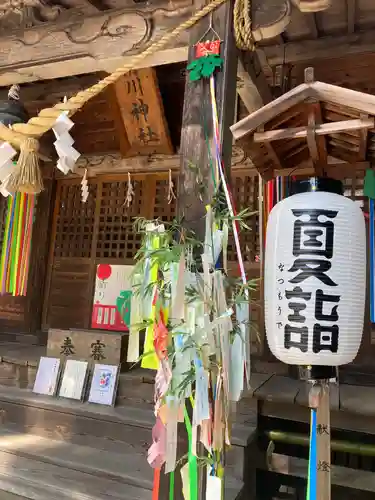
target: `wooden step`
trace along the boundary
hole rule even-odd
[[[129,485],[151,490],[153,486],[153,472],[147,461],[147,452],[142,450],[137,452],[124,446],[120,453],[98,450],[93,447],[76,445],[62,441],[57,441],[30,434],[19,434],[2,426],[0,430],[0,453],[12,454],[16,456],[62,467],[70,470],[82,472],[106,479],[114,480]]]
[[[38,435],[50,439],[65,441],[73,444],[91,446],[95,443],[94,448],[110,451],[121,451],[126,446],[136,449],[147,450],[152,441],[151,430],[154,424],[153,405],[123,400],[123,405],[114,408],[56,398],[50,398],[37,395],[28,390],[19,389],[8,387],[0,387],[0,410],[3,422],[7,427],[15,432]]]
[[[3,452],[0,452],[0,489],[28,499],[39,500],[115,500],[150,500],[151,494],[150,490],[112,480],[60,466]]]

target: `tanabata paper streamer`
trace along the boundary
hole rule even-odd
[[[146,331],[141,367],[156,370],[154,401],[156,424],[153,430],[153,443],[149,451],[148,460],[152,467],[172,474],[181,458],[177,456],[177,431],[182,409],[189,444],[187,462],[181,464],[184,500],[198,500],[198,465],[202,452],[210,465],[207,498],[220,500],[223,481],[225,448],[230,445],[232,403],[238,401],[244,386],[244,379],[250,380],[249,323],[250,319],[248,283],[239,238],[239,231],[232,194],[224,174],[219,144],[220,134],[213,76],[210,83],[215,153],[212,163],[212,178],[220,196],[220,202],[208,204],[206,208],[205,233],[203,244],[193,244],[194,237],[176,229],[170,230],[159,221],[142,221],[143,240],[134,272],[140,279],[133,299],[139,301],[136,317],[132,318],[139,325],[130,328],[131,336],[128,359],[135,360],[139,345],[132,336],[141,331]],[[241,278],[229,279],[223,271],[227,266],[227,251],[230,228],[233,233]],[[202,266],[197,266],[194,252],[199,247]],[[173,498],[175,486],[171,475],[169,499]],[[232,280],[236,282],[235,293],[231,284]],[[218,212],[225,203],[223,214]]]
[[[159,365],[158,357],[155,351],[154,340],[154,330],[156,326],[156,322],[155,321],[157,313],[156,303],[157,299],[157,290],[156,286],[158,275],[158,264],[150,258],[146,264],[147,268],[145,273],[146,281],[143,285],[142,290],[147,292],[142,297],[145,302],[151,303],[149,320],[151,321],[151,325],[147,328],[144,349],[144,356],[141,365],[144,368],[153,369],[157,370]],[[152,253],[160,248],[160,236],[164,231],[164,226],[158,226],[150,225],[147,229],[147,240],[146,244]]]
[[[9,293],[15,296],[26,296],[30,261],[32,230],[33,226],[35,206],[35,195],[21,193],[17,193],[13,196],[9,196],[3,243],[0,264],[1,294]]]

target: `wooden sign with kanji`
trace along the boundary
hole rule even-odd
[[[158,85],[156,73],[153,68],[147,68],[134,71],[132,71],[122,77],[114,84],[117,98],[130,147],[127,156],[132,156],[142,154],[173,154],[173,149],[164,112],[163,104]]]

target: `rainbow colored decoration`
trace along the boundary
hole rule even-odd
[[[1,277],[1,294],[11,294],[14,296],[25,296],[27,291],[28,278],[30,261],[32,232],[35,210],[36,199],[34,194],[17,193],[13,196],[9,196],[2,249],[0,269]]]

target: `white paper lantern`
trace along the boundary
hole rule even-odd
[[[360,345],[363,327],[366,286],[366,238],[364,216],[359,206],[349,199],[337,194],[316,191],[293,195],[277,204],[270,213],[267,228],[265,258],[265,319],[268,344],[275,357],[286,364],[336,366],[349,363],[355,358]]]

